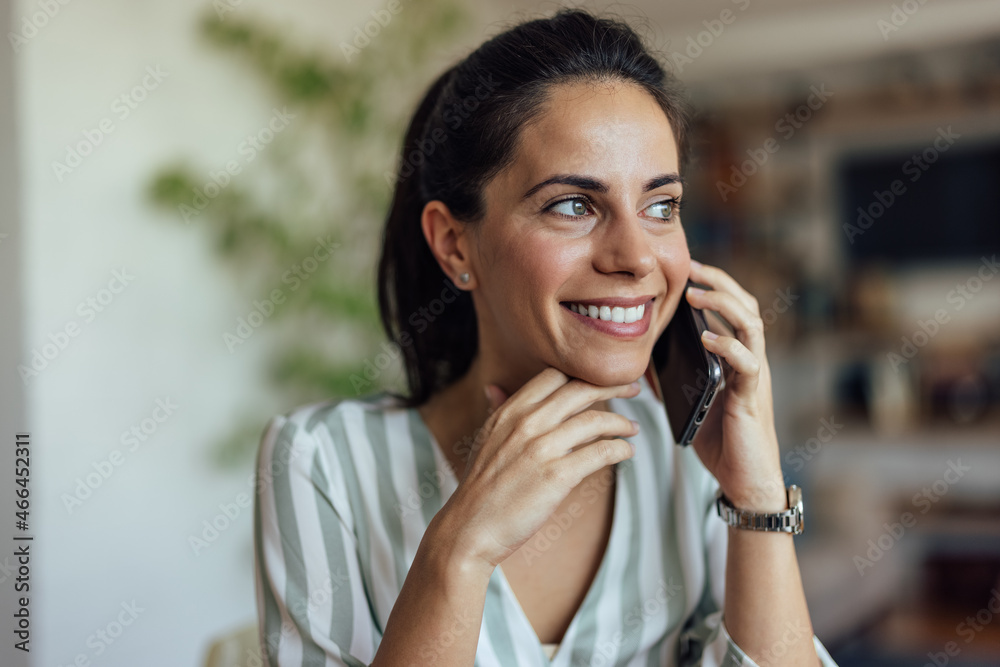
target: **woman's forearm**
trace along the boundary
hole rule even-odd
[[[445,667],[472,667],[475,660],[488,585],[492,571],[462,556],[450,539],[450,532],[440,511],[431,522],[422,539],[404,583],[387,621],[385,631],[371,667],[404,667],[430,665]]]
[[[813,642],[813,631],[803,590],[792,535],[785,533],[758,531],[729,527],[724,608],[725,625],[734,642],[762,667],[806,666],[820,664]],[[779,501],[772,511],[780,511],[785,505]]]

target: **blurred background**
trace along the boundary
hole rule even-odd
[[[402,387],[403,376],[376,322],[374,263],[402,133],[419,96],[441,70],[511,23],[553,12],[559,5],[493,0],[209,1],[3,0],[0,8],[0,253],[0,417],[2,424],[0,615],[9,620],[16,607],[13,535],[32,534],[30,656],[14,648],[7,620],[0,645],[0,663],[7,665],[203,665],[213,641],[255,624],[251,513],[253,454],[266,420],[301,403]],[[722,266],[759,297],[765,322],[785,475],[804,488],[809,529],[796,541],[815,631],[841,665],[1000,665],[1000,112],[1000,4],[994,1],[729,0],[645,1],[628,4],[582,3],[630,20],[687,87],[697,110],[694,159],[687,171],[685,222],[694,258]],[[15,528],[14,437],[31,433],[29,529]],[[251,655],[224,664],[254,665]]]

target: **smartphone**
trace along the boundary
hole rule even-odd
[[[682,446],[690,445],[707,413],[720,386],[723,374],[721,360],[717,355],[708,351],[701,342],[701,334],[708,326],[703,312],[691,306],[683,295],[674,316],[654,346],[651,359],[651,385],[655,393],[665,406],[675,443]]]

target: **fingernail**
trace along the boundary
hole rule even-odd
[[[639,429],[639,423],[635,420],[631,420],[630,418],[630,421],[637,432]]]
[[[691,286],[687,288],[689,293],[697,296],[702,294],[706,291],[705,290],[697,287]]]
[[[630,446],[632,450],[633,456],[636,452],[636,445],[633,443],[629,441]]]
[[[697,260],[691,259],[690,261],[690,265],[695,268],[699,268],[703,266],[702,263],[698,262]]]
[[[630,383],[629,388],[632,389],[637,389],[641,386],[637,380]]]
[[[706,329],[703,333],[702,335],[706,338],[713,340],[717,339],[719,337],[718,334]]]

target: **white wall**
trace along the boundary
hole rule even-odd
[[[272,101],[240,63],[197,40],[196,20],[212,3],[191,1],[81,0],[67,2],[20,48],[14,60],[19,89],[26,313],[21,363],[73,321],[80,330],[38,376],[24,382],[37,457],[33,460],[34,510],[44,523],[37,530],[32,665],[69,665],[81,654],[97,665],[197,665],[211,635],[254,620],[250,509],[244,509],[233,526],[196,557],[187,538],[244,491],[250,470],[215,472],[207,461],[210,444],[233,430],[246,405],[263,406],[254,424],[261,428],[275,406],[264,377],[260,341],[254,337],[230,355],[222,340],[249,301],[212,254],[204,231],[149,206],[143,193],[154,169],[175,158],[192,158],[206,173],[230,160],[246,134],[260,129],[271,115]],[[242,0],[235,12],[261,13],[339,54],[336,44],[385,2],[315,2],[267,3]],[[115,130],[60,183],[51,165],[107,117]],[[119,434],[153,414],[156,400],[168,398],[179,408],[134,452],[119,443]],[[61,499],[117,449],[123,463],[71,514]],[[86,297],[97,297],[122,268],[135,278],[89,323],[76,308]],[[122,120],[112,102],[141,83],[149,66],[168,74],[127,117]],[[143,611],[100,655],[95,633],[117,619],[122,603],[135,603]],[[22,0],[12,9],[15,30],[41,7],[36,0]],[[12,249],[0,244],[4,264]],[[0,110],[0,130],[8,122]]]

